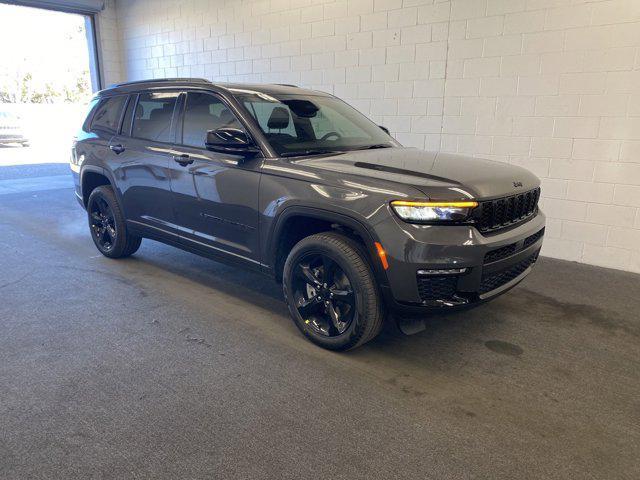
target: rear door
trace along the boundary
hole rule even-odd
[[[246,159],[239,155],[213,152],[206,149],[205,142],[207,131],[223,127],[233,127],[245,130],[231,109],[220,96],[207,92],[187,91],[182,111],[183,127],[178,133],[175,158],[171,165],[172,173],[171,187],[173,192],[175,217],[187,240],[194,244],[200,244],[255,264],[259,264],[258,227],[258,191],[262,158]]]
[[[92,116],[89,131],[76,146],[76,156],[83,159],[81,164],[102,166],[104,163],[111,168],[113,165],[113,157],[109,148],[110,141],[117,132],[125,105],[127,100],[127,95],[116,95],[100,99]]]
[[[111,139],[110,144],[114,166],[113,170],[121,190],[126,218],[135,225],[167,230],[175,225],[171,200],[170,163],[172,157],[176,128],[174,113],[177,109],[179,91],[163,91],[161,92],[143,92],[130,96],[120,131]]]

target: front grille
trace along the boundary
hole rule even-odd
[[[484,264],[495,262],[511,256],[518,252],[527,248],[537,242],[541,238],[543,237],[545,229],[543,227],[542,229],[526,238],[523,242],[521,247],[516,243],[509,244],[494,250],[489,251],[484,258]]]
[[[482,232],[489,232],[510,226],[520,222],[533,215],[537,210],[537,206],[540,194],[540,188],[535,189],[516,195],[488,201],[481,202],[478,210],[479,214],[477,218],[478,229]]]
[[[417,282],[419,294],[422,301],[433,301],[441,299],[444,300],[450,299],[455,295],[456,291],[457,277],[449,275],[449,276],[417,276]]]
[[[514,279],[520,275],[536,262],[539,254],[539,250],[533,254],[519,262],[503,270],[486,275],[483,275],[479,292],[481,294],[489,292],[498,288]]]

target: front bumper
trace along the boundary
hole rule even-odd
[[[541,211],[529,220],[518,226],[491,234],[483,235],[474,226],[430,225],[416,225],[403,222],[393,216],[374,227],[386,252],[389,267],[386,272],[388,285],[383,287],[383,293],[388,307],[393,311],[405,314],[420,314],[430,310],[444,310],[468,307],[489,300],[513,287],[528,275],[536,261],[543,241],[545,218]]]

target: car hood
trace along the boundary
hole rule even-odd
[[[297,164],[344,174],[362,176],[400,183],[413,186],[432,198],[436,192],[440,197],[447,190],[446,198],[466,198],[485,199],[496,198],[529,190],[538,187],[540,183],[537,177],[524,168],[505,163],[452,154],[432,152],[411,148],[385,148],[370,150],[361,150],[295,160]]]

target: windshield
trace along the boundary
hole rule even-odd
[[[334,97],[305,95],[274,95],[257,92],[235,90],[234,94],[253,116],[269,142],[279,155],[290,156],[374,148],[381,148],[399,146],[397,142],[378,126],[346,103]]]

